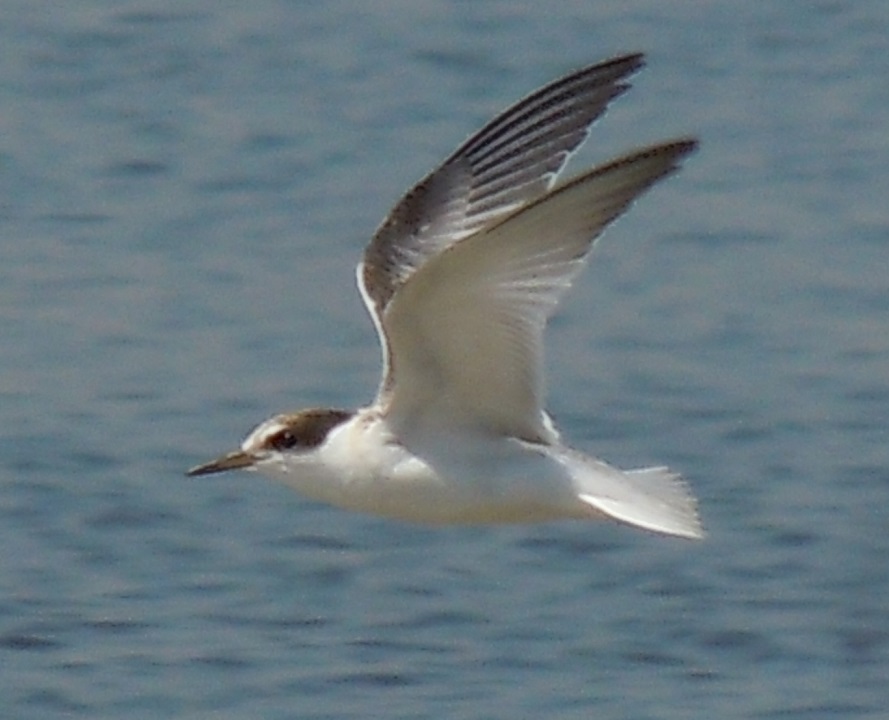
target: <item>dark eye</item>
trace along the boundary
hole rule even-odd
[[[289,429],[284,429],[269,438],[268,442],[275,450],[282,450],[294,447],[298,442],[297,436]]]

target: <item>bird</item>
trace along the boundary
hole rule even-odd
[[[356,410],[316,408],[274,415],[251,431],[238,449],[186,472],[191,477],[238,469],[252,470],[282,482],[312,500],[352,511],[430,526],[608,519],[665,536],[698,539],[704,536],[695,497],[680,475],[663,466],[623,470],[568,446],[544,406],[543,342],[546,324],[588,259],[598,237],[638,196],[675,171],[699,143],[691,135],[643,147],[560,182],[557,178],[611,102],[629,89],[628,79],[645,65],[643,54],[634,52],[581,68],[546,85],[508,108],[461,144],[454,153],[404,195],[374,233],[357,268],[357,285],[380,340],[383,370],[373,403]]]

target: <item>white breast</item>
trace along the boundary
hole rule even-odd
[[[413,522],[440,524],[459,523],[525,522],[566,517],[582,517],[586,513],[578,503],[568,475],[559,463],[525,443],[509,439],[455,433],[395,438],[381,416],[364,413],[333,431],[319,454],[327,473],[326,486],[311,494],[314,498],[345,508]]]

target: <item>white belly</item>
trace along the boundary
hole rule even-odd
[[[571,517],[590,517],[590,508],[578,500],[570,478],[561,464],[525,443],[507,438],[480,438],[472,436],[431,437],[425,442],[415,442],[411,449],[393,441],[381,442],[366,433],[350,434],[348,430],[326,448],[326,463],[331,471],[321,484],[315,482],[311,492],[292,477],[287,479],[288,483],[319,500],[344,508],[414,522],[436,524],[528,522]]]
[[[656,532],[690,538],[703,537],[694,498],[678,475],[663,467],[624,471],[557,444],[540,446],[514,439],[473,434],[410,434],[397,440],[378,416],[359,415],[333,430],[319,449],[258,463],[255,468],[313,499],[350,510],[364,512],[407,521],[432,524],[500,523],[607,517]]]

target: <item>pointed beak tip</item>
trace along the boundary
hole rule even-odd
[[[189,469],[184,473],[188,477],[193,477],[210,474],[216,471],[213,467],[215,463],[206,463],[208,464],[199,465]]]
[[[186,477],[194,477],[224,472],[229,470],[251,468],[255,463],[255,458],[247,453],[240,451],[235,451],[209,462],[194,467],[185,472]]]

